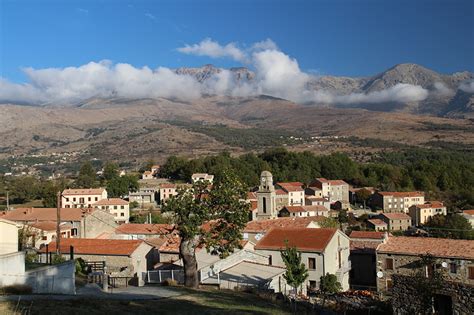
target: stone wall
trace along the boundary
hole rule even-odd
[[[417,308],[420,304],[419,292],[416,292],[414,278],[402,275],[393,275],[392,300],[393,314],[414,314]],[[443,284],[443,288],[439,290],[438,294],[450,297],[452,302],[452,313],[457,315],[472,314],[472,310],[474,309],[474,288],[472,285],[449,281],[445,281]]]

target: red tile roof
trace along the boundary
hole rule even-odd
[[[50,221],[42,221],[44,222],[40,222],[28,224],[30,226],[37,229],[45,231],[56,231],[57,227],[57,226],[56,222]],[[72,226],[71,225],[66,223],[67,224],[61,224],[60,226],[60,230],[67,230],[72,228]]]
[[[250,211],[253,211],[257,209],[258,208],[258,204],[257,201],[251,201],[251,204]]]
[[[63,238],[60,243],[60,253],[70,253],[70,246],[73,246],[75,254],[104,255],[109,255],[130,256],[143,242],[143,240],[126,240],[104,239],[71,238]],[[49,249],[55,249],[57,243],[52,241],[49,245]],[[44,248],[39,251],[44,253],[47,250]]]
[[[126,224],[122,224],[115,229],[116,234],[133,234],[154,235],[158,235],[169,234],[173,229],[173,225],[167,224],[146,224],[128,223]]]
[[[329,211],[327,208],[321,205],[314,205],[310,206],[285,206],[284,209],[286,209],[291,213],[305,212],[320,211]]]
[[[106,198],[108,199],[103,199],[93,204],[94,206],[103,205],[126,205],[130,204],[126,201],[122,199],[118,198]]]
[[[176,235],[170,235],[166,237],[166,241],[159,249],[160,252],[173,253],[178,253],[181,251],[179,250],[180,244],[180,237]]]
[[[369,222],[375,226],[387,226],[387,223],[380,219],[369,219],[368,222]]]
[[[260,220],[256,221],[252,221],[248,222],[243,232],[252,233],[264,233],[274,227],[285,228],[305,228],[312,222],[320,222],[326,218],[322,216],[312,216],[310,217],[283,217],[275,219]]]
[[[434,208],[439,208],[444,207],[444,206],[443,202],[437,201],[432,201],[428,202],[425,202],[425,204],[416,205],[416,207],[421,209]]]
[[[425,254],[430,254],[436,257],[457,258],[474,260],[474,241],[470,240],[461,240],[438,238],[412,237],[389,237],[386,243],[378,245],[377,252],[383,253],[400,254],[413,255],[417,256]]]
[[[408,215],[404,213],[382,213],[381,215],[386,217],[387,218],[391,220],[408,220],[412,218]]]
[[[18,208],[13,210],[2,212],[1,217],[8,220],[15,221],[27,222],[36,221],[57,221],[57,208]],[[83,214],[94,211],[90,209],[70,208],[62,208],[60,213],[62,222],[67,221],[81,221]]]
[[[97,189],[92,188],[90,189],[66,189],[61,193],[64,195],[102,195],[102,193],[106,190],[103,188],[95,188]]]
[[[275,191],[276,195],[287,195],[287,192],[283,191],[285,190],[280,189],[276,189]]]
[[[341,180],[328,180],[329,184],[334,186],[347,185],[348,185],[345,181]]]
[[[412,191],[414,192],[379,192],[377,193],[383,196],[389,196],[405,198],[406,197],[422,197],[424,196],[424,192],[416,191]]]
[[[351,240],[350,243],[350,249],[351,251],[375,253],[375,251],[379,244],[381,244],[382,240]]]
[[[170,183],[165,183],[160,185],[160,189],[165,188],[176,188],[177,186],[176,184]]]
[[[248,192],[247,195],[247,200],[257,200],[257,196],[255,192]]]
[[[369,231],[352,231],[350,235],[348,236],[351,238],[373,239],[383,239],[385,234],[385,232]]]
[[[463,210],[463,213],[466,214],[474,216],[474,209],[469,209],[471,210]]]
[[[286,247],[286,243],[291,247],[295,246],[299,251],[310,252],[323,252],[333,236],[337,231],[337,229],[315,228],[274,228],[269,230],[262,239],[256,244],[255,249],[262,250],[281,250]]]
[[[302,191],[304,190],[302,186],[303,186],[303,184],[299,182],[283,182],[281,183],[277,183],[277,185],[287,192],[291,192]]]

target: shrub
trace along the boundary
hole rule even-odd
[[[52,257],[52,264],[59,264],[65,262],[66,260],[62,255],[54,254]]]
[[[169,279],[164,280],[162,284],[164,285],[162,286],[176,286],[178,285],[176,280],[168,278]]]
[[[25,258],[25,262],[28,263],[32,263],[36,261],[37,255],[36,253],[32,252],[28,252],[27,254],[26,252]]]
[[[13,285],[2,287],[0,290],[2,293],[8,295],[8,294],[15,295],[30,294],[32,293],[32,289],[30,286],[26,285],[22,285],[18,284],[19,285]]]
[[[81,258],[77,258],[75,261],[75,270],[76,274],[86,274],[87,272],[87,267],[85,261]]]

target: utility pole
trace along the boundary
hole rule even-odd
[[[61,199],[61,193],[62,192],[58,191],[57,196],[57,215],[56,234],[56,252],[59,256],[60,254],[60,241],[61,237],[60,228],[60,223]]]
[[[6,202],[7,202],[6,206],[7,212],[9,209],[9,192],[7,189],[6,194],[6,200],[7,198]]]

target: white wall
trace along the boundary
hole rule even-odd
[[[18,251],[18,228],[16,224],[8,221],[0,220],[0,254],[14,253]]]
[[[75,294],[75,261],[68,261],[60,264],[46,266],[34,269],[25,273],[26,280],[26,284],[32,287],[33,293],[40,294]]]
[[[24,283],[25,277],[25,252],[17,252],[6,254],[0,255],[0,287],[5,286],[16,284],[20,284]]]

